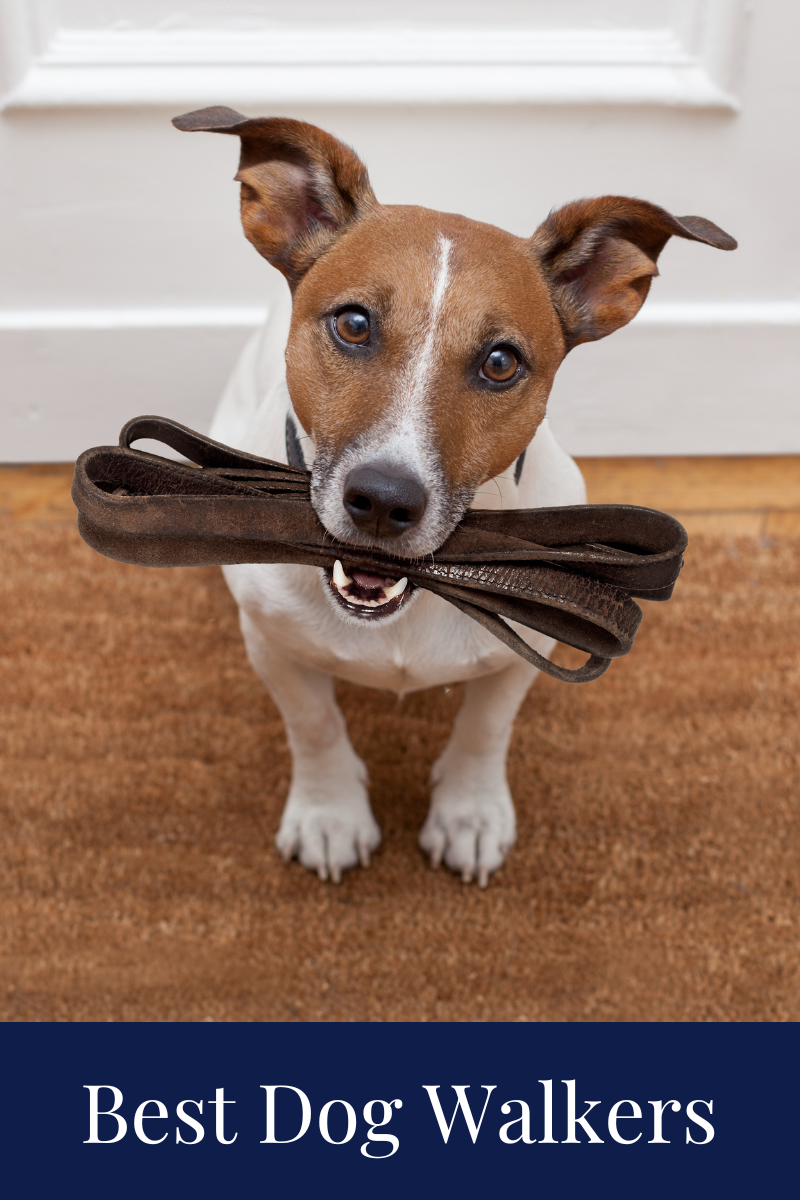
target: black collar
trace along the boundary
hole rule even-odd
[[[291,415],[287,413],[285,429],[285,438],[287,462],[289,466],[302,469],[306,469],[306,464],[297,430],[297,427]]]

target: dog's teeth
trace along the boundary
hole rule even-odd
[[[333,581],[339,589],[345,588],[352,583],[352,579],[346,575],[343,568],[340,560],[336,560],[334,564],[332,575]]]
[[[403,593],[407,585],[408,581],[407,577],[404,577],[399,580],[391,587],[384,591],[385,601],[388,601]]]
[[[345,590],[355,581],[346,574],[340,560],[335,560],[332,572],[332,582],[340,593],[344,595],[349,603],[363,607],[374,608],[384,606],[404,592],[408,582],[407,576],[401,579],[388,588],[384,588],[379,598],[363,598],[346,593]]]

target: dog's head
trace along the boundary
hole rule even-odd
[[[178,128],[236,134],[241,138],[241,212],[245,234],[258,251],[285,275],[293,292],[293,314],[286,356],[288,386],[296,414],[315,444],[312,499],[322,523],[340,540],[413,558],[433,552],[458,523],[482,483],[506,470],[530,443],[544,415],[555,372],[568,351],[579,343],[602,338],[630,321],[645,301],[661,250],[672,235],[724,249],[735,249],[735,241],[703,217],[676,217],[646,201],[613,196],[577,201],[551,213],[530,239],[458,216],[415,207],[379,205],[364,166],[352,150],[316,127],[291,119],[246,118],[227,108],[210,108],[175,119]],[[337,579],[347,607],[371,617],[397,611],[405,593],[384,601],[391,580],[360,588],[341,568]]]

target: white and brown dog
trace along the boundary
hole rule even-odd
[[[312,501],[322,523],[339,540],[412,558],[433,554],[469,507],[540,507],[585,502],[584,482],[575,463],[556,444],[544,416],[556,369],[572,346],[605,336],[633,319],[648,293],[659,253],[672,235],[731,250],[735,241],[702,217],[677,218],[646,201],[612,196],[575,202],[553,212],[527,240],[460,216],[407,206],[382,206],[371,190],[365,167],[352,150],[315,126],[288,119],[247,119],[229,109],[210,108],[175,119],[179,129],[229,133],[241,137],[241,214],[246,237],[286,278],[292,293],[245,349],[215,417],[211,437],[273,460],[300,457],[312,472]],[[292,565],[244,565],[225,568],[251,662],[283,715],[293,759],[293,778],[276,843],[282,855],[338,882],[344,869],[368,862],[381,837],[370,807],[365,767],[352,748],[333,688],[334,677],[399,693],[467,680],[466,693],[449,744],[433,768],[431,805],[419,842],[430,858],[485,886],[515,840],[515,814],[504,767],[513,720],[537,671],[443,599],[398,580],[366,575],[341,562],[330,574]],[[545,656],[553,639],[518,629]]]

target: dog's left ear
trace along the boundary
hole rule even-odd
[[[542,264],[565,335],[568,350],[582,342],[599,339],[628,323],[638,313],[649,291],[651,279],[659,273],[655,262],[669,238],[673,235],[727,250],[736,249],[737,242],[707,219],[694,216],[675,217],[663,209],[648,202],[625,197],[608,196],[573,202],[551,213],[531,238],[531,246]]]
[[[247,118],[227,107],[211,107],[174,118],[173,123],[180,130],[233,134],[241,137],[241,156],[237,178],[241,183],[241,217],[245,234],[256,249],[286,276],[292,288],[342,231],[377,202],[371,188],[365,166],[350,148],[316,126],[286,118]]]

